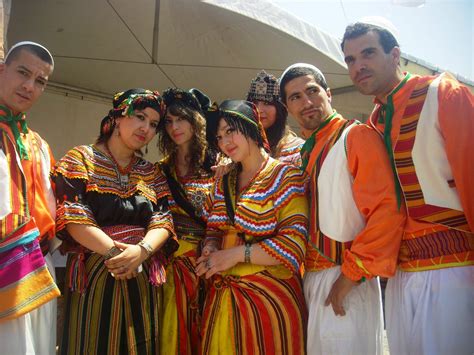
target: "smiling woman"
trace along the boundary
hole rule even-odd
[[[56,165],[54,177],[56,183],[58,204],[57,217],[57,230],[63,242],[62,253],[68,253],[66,272],[67,276],[65,333],[61,347],[62,354],[104,353],[123,353],[156,354],[159,350],[159,312],[165,272],[163,260],[178,247],[174,237],[173,224],[167,201],[168,189],[164,178],[154,165],[140,157],[140,150],[155,136],[160,119],[164,113],[164,105],[159,93],[141,89],[135,89],[115,94],[112,111],[102,120],[99,138],[95,145],[79,146],[68,152]]]
[[[307,315],[299,270],[304,257],[308,210],[303,173],[292,165],[279,162],[268,155],[268,144],[255,105],[247,101],[227,100],[208,114],[220,150],[232,159],[235,164],[222,178],[217,178],[206,204],[207,229],[202,255],[197,261],[196,273],[210,280],[208,293],[204,305],[202,328],[202,354],[224,354],[305,354],[305,334]]]

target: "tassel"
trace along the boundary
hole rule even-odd
[[[69,287],[72,292],[77,292],[82,293],[85,291],[87,282],[87,277],[85,269],[85,256],[82,252],[80,253],[76,253],[73,257],[71,262],[71,266],[69,276]]]
[[[154,286],[160,286],[166,282],[165,258],[161,252],[159,252],[154,254],[151,258],[150,262],[151,262],[149,270],[149,282]]]

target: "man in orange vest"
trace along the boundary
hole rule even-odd
[[[59,291],[54,281],[54,270],[49,249],[49,245],[54,236],[55,224],[55,200],[49,174],[54,162],[48,145],[37,133],[28,128],[24,113],[39,99],[43,92],[54,67],[53,57],[46,48],[34,42],[20,42],[11,48],[0,67],[0,262],[0,353],[5,354],[55,354],[56,338],[56,301]]]
[[[437,76],[422,76],[402,72],[400,65],[400,50],[394,29],[386,20],[371,19],[347,26],[341,45],[352,82],[363,95],[374,95],[375,108],[368,122],[381,136],[390,159],[393,175],[395,179],[398,205],[407,215],[399,257],[398,270],[394,278],[389,280],[386,291],[386,311],[387,329],[390,351],[395,354],[470,354],[474,353],[474,260],[474,162],[471,143],[474,138],[474,99],[469,89],[461,85],[447,72]]]
[[[289,113],[296,119],[306,140],[301,150],[302,166],[309,176],[310,224],[305,264],[304,291],[309,313],[307,349],[308,354],[380,354],[383,350],[383,324],[380,285],[377,276],[391,277],[395,272],[405,216],[397,211],[393,178],[383,144],[376,133],[369,127],[353,120],[346,120],[333,109],[331,91],[322,72],[311,64],[298,63],[286,68],[280,79],[280,93]]]

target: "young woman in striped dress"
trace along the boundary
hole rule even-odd
[[[210,168],[214,165],[215,155],[210,153],[206,138],[206,123],[203,113],[209,106],[209,99],[197,89],[187,91],[173,88],[165,91],[163,96],[167,109],[164,119],[160,124],[159,145],[165,157],[158,165],[166,178],[170,189],[169,203],[179,244],[179,248],[173,255],[167,268],[167,281],[164,285],[164,304],[161,337],[162,354],[198,354],[200,346],[200,336],[199,332],[201,316],[201,302],[204,295],[203,283],[195,272],[196,260],[199,255],[201,243],[205,235],[206,222],[201,214],[213,181],[213,174]]]
[[[306,239],[308,211],[303,173],[297,168],[271,158],[265,150],[268,145],[255,105],[246,101],[228,99],[209,113],[209,120],[214,122],[214,131],[219,149],[235,163],[230,171],[221,178],[217,178],[206,205],[207,229],[202,255],[198,260],[196,273],[211,281],[204,307],[202,326],[202,354],[305,354],[305,334],[307,315],[299,270],[304,258]]]

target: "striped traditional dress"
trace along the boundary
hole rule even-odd
[[[63,252],[70,252],[66,269],[67,275],[65,331],[61,348],[61,354],[159,354],[160,317],[163,288],[151,285],[150,281],[156,283],[155,255],[143,264],[143,271],[136,277],[127,281],[115,280],[106,269],[102,255],[90,252],[76,243],[65,231],[66,224],[73,223],[95,226],[101,229],[113,239],[132,244],[138,243],[149,229],[164,228],[173,231],[173,225],[166,198],[168,192],[164,178],[157,171],[154,165],[142,159],[137,160],[126,182],[119,179],[118,170],[111,158],[93,146],[79,146],[67,153],[57,164],[55,173],[58,201],[57,222],[59,234],[63,240]]]
[[[225,249],[240,245],[245,242],[256,243],[265,251],[282,263],[276,266],[264,266],[247,263],[240,263],[219,275],[212,277],[203,312],[202,350],[203,354],[305,354],[305,338],[307,315],[299,270],[304,258],[306,240],[308,209],[303,174],[296,168],[270,158],[264,167],[256,176],[246,189],[237,196],[236,191],[238,171],[234,168],[226,177],[217,180],[208,201],[208,215],[207,238],[217,238],[221,243],[221,248]],[[234,224],[230,220],[226,207],[224,189],[227,182],[235,208]]]
[[[195,272],[196,261],[201,242],[204,237],[206,224],[202,216],[204,204],[209,194],[213,179],[208,174],[183,177],[178,177],[173,166],[165,159],[159,165],[167,179],[171,194],[168,199],[179,244],[179,249],[174,253],[170,263],[167,268],[167,281],[163,286],[164,302],[161,338],[161,350],[163,354],[199,354],[200,342],[200,326],[201,316],[200,312],[202,300],[204,293],[204,284]]]
[[[289,131],[281,140],[278,144],[276,154],[272,157],[282,162],[289,163],[297,167],[301,166],[301,158],[300,151],[302,147],[305,142],[302,138],[298,137],[293,131]]]

